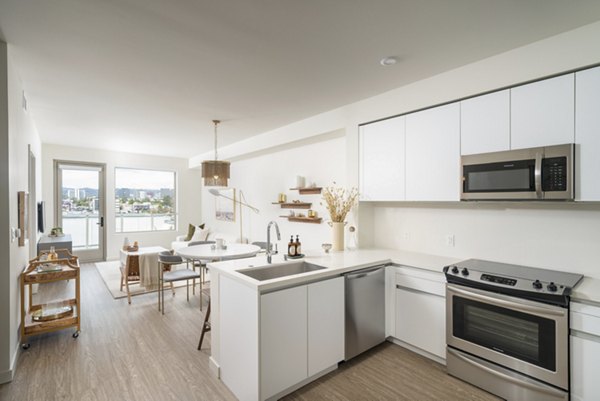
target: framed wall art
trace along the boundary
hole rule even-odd
[[[221,195],[216,197],[215,201],[216,219],[224,221],[233,222],[235,221],[235,208],[236,191],[233,187],[229,189],[224,189],[220,191]]]
[[[25,240],[28,235],[29,216],[28,209],[28,194],[24,191],[18,191],[18,225],[19,231],[18,244],[20,247],[25,245]]]

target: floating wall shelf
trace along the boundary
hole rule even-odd
[[[288,203],[273,202],[274,205],[279,205],[283,209],[310,209],[310,208],[312,204],[311,203],[301,202],[286,202]]]
[[[322,190],[322,187],[306,187],[302,188],[290,188],[290,190],[296,190],[300,193],[299,194],[303,195],[320,194]]]
[[[309,217],[289,216],[281,216],[279,217],[286,218],[288,221],[293,222],[297,222],[308,223],[319,224],[322,222],[322,218],[318,217],[314,218]]]

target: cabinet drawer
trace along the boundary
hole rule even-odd
[[[576,303],[571,303],[570,328],[582,332],[600,337],[600,307],[597,307],[589,305]]]
[[[396,286],[407,288],[414,290],[436,295],[438,296],[445,297],[445,282],[435,281],[418,277],[409,276],[404,274],[396,273]]]

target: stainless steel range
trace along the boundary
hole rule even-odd
[[[508,400],[537,401],[569,400],[569,296],[573,287],[582,279],[581,275],[473,259],[444,267],[447,282],[446,293],[446,311],[447,367],[448,373]]]

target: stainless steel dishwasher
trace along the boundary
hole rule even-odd
[[[348,360],[373,347],[385,341],[385,265],[380,265],[345,274],[345,309],[346,313],[345,328],[345,360]]]

